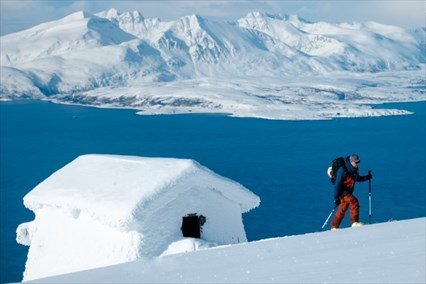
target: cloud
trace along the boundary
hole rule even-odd
[[[326,1],[310,2],[302,2],[303,5],[295,5],[294,2],[275,2],[272,4],[276,10],[289,10],[285,8],[290,7],[293,13],[309,20],[316,21],[339,22],[357,22],[374,21],[386,24],[396,25],[406,28],[415,28],[425,26],[425,16],[426,8],[423,1]],[[294,4],[289,6],[290,3]]]
[[[111,8],[115,8],[121,12],[126,11],[138,10],[146,17],[151,18],[158,17],[164,20],[174,20],[180,17],[193,14],[198,14],[203,16],[227,20],[235,19],[245,15],[249,12],[255,10],[271,10],[270,6],[267,2],[249,1],[81,1],[73,3],[73,6],[77,9],[83,9],[93,13]]]
[[[63,17],[73,11],[66,9],[58,5],[53,7],[51,1],[1,1],[0,3],[0,17],[1,35],[29,28],[37,24]]]
[[[404,1],[400,2],[390,2],[385,5],[378,5],[381,3],[377,3],[378,9],[374,11],[370,9],[369,14],[375,14],[380,22],[410,27],[417,27],[426,26],[426,21],[425,17],[426,9],[426,5],[424,1]]]

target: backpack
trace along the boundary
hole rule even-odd
[[[346,173],[347,169],[345,163],[345,158],[343,157],[338,157],[333,160],[331,164],[331,167],[328,168],[327,173],[330,179],[331,184],[335,184],[337,170],[341,167],[343,168]]]

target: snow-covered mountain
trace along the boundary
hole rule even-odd
[[[416,219],[378,224],[355,228],[264,240],[235,245],[210,248],[200,247],[199,251],[184,253],[190,241],[175,243],[182,249],[174,251],[180,253],[162,256],[152,259],[146,259],[112,266],[35,280],[34,283],[142,283],[312,283],[425,283],[425,218]],[[193,245],[200,245],[195,241]]]
[[[60,102],[137,108],[149,113],[166,113],[164,106],[174,108],[173,112],[222,112],[245,116],[231,107],[237,98],[229,94],[240,92],[232,86],[260,81],[259,89],[291,79],[298,81],[306,77],[335,78],[335,74],[345,72],[345,78],[359,78],[362,73],[400,72],[411,71],[407,85],[412,81],[419,82],[419,73],[413,77],[416,70],[422,74],[425,61],[424,27],[412,32],[401,28],[372,22],[331,24],[323,22],[312,23],[295,16],[281,15],[253,12],[234,22],[216,22],[197,15],[184,16],[174,21],[144,18],[139,11],[120,13],[113,8],[95,15],[81,11],[56,21],[45,23],[23,31],[1,37],[1,73],[0,98],[4,100],[18,98],[50,98]],[[245,105],[242,109],[250,109],[271,103],[260,96],[252,97],[251,90],[243,88],[244,101],[258,100],[253,104]],[[200,94],[207,79],[215,87],[218,81],[225,91],[214,95],[217,99],[206,97]],[[158,98],[160,91],[170,85],[179,90],[179,96],[173,91]],[[119,87],[121,93],[101,98],[98,93],[110,93]],[[283,108],[279,115],[269,118],[291,118]],[[359,91],[364,85],[358,80],[351,92]],[[340,82],[333,85],[333,89],[344,92]],[[275,91],[271,91],[266,96],[282,96]],[[303,87],[312,88],[308,79]],[[332,117],[338,114],[329,114],[318,117]],[[253,116],[268,117],[264,113]],[[399,100],[413,99],[408,97],[404,96]],[[424,100],[423,94],[415,100]],[[381,84],[389,87],[390,81]],[[277,88],[283,89],[287,85],[281,85]],[[190,86],[183,90],[181,85]]]
[[[109,21],[103,18],[97,17],[86,12],[81,11],[65,17],[59,20],[38,25],[25,31],[6,35],[2,38],[1,57],[2,65],[14,65],[32,61],[36,59],[65,54],[69,52],[111,45],[117,45],[123,42],[134,39],[135,37],[125,32]]]

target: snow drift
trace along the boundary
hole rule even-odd
[[[223,244],[233,244],[247,241],[241,214],[259,206],[259,198],[241,185],[218,175],[191,160],[104,155],[85,155],[79,157],[47,178],[24,197],[24,205],[35,213],[35,221],[21,224],[17,230],[17,242],[30,247],[23,281],[59,274],[99,267],[167,254],[175,253],[181,251],[172,243],[179,242],[187,245],[186,251]],[[182,240],[182,217],[194,213],[201,214],[207,218],[202,228],[202,241],[190,244]]]
[[[277,119],[322,119],[334,117],[371,116],[408,114],[407,112],[394,110],[380,111],[370,108],[369,104],[400,101],[424,100],[425,29],[410,31],[398,27],[371,22],[331,24],[323,22],[312,23],[295,16],[281,15],[253,12],[235,22],[216,22],[194,14],[171,21],[144,18],[138,11],[120,13],[113,8],[95,15],[81,11],[61,19],[36,26],[30,29],[1,37],[1,54],[2,78],[0,86],[0,96],[2,100],[22,98],[46,98],[55,102],[110,107],[126,107],[140,110],[142,114],[183,113],[195,112],[208,113],[225,113],[237,116],[250,116]]]
[[[270,239],[242,244],[220,247],[193,252],[165,256],[148,261],[144,260],[103,268],[36,280],[41,283],[208,283],[374,283],[425,283],[426,252],[425,243],[425,218],[370,225],[359,228],[353,228],[281,238]]]

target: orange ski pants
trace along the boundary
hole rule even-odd
[[[360,221],[359,220],[359,204],[358,199],[354,196],[350,194],[347,194],[340,199],[341,202],[333,219],[331,225],[334,228],[339,228],[341,222],[344,217],[346,212],[349,207],[350,210],[350,220],[352,223]]]

